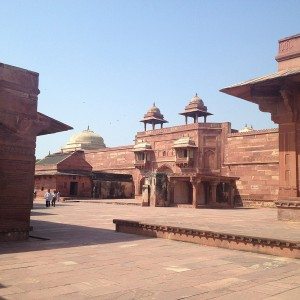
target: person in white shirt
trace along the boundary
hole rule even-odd
[[[48,191],[45,193],[44,198],[46,202],[46,207],[50,207],[50,204],[53,198],[53,194],[51,192],[49,188]]]

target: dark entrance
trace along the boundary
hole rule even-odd
[[[70,182],[70,196],[77,196],[78,190],[78,182],[72,182],[74,181]]]

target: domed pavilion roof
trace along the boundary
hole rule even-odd
[[[158,122],[156,123],[163,123],[167,122],[164,118],[164,117],[161,113],[159,108],[157,107],[156,106],[154,101],[153,105],[147,112],[144,116],[143,120],[141,120],[141,122],[148,121],[153,121],[157,120]]]
[[[207,109],[204,105],[203,101],[202,100],[198,95],[197,92],[193,98],[192,96],[192,100],[191,98],[189,105],[195,105],[193,106],[197,105],[197,108],[201,109],[202,108],[203,110],[207,110]]]
[[[101,136],[95,133],[91,130],[90,131],[89,126],[87,129],[82,131],[82,132],[74,134],[70,139],[66,146],[62,148],[63,153],[64,152],[68,152],[78,150],[94,150],[104,148],[106,147],[103,139]]]
[[[143,122],[145,131],[146,131],[146,124],[152,124],[153,131],[155,129],[155,125],[157,124],[161,124],[161,129],[163,125],[163,123],[168,123],[168,121],[163,118],[165,117],[161,113],[158,107],[157,108],[154,102],[153,105],[147,112],[144,116],[144,118],[139,122]]]
[[[180,113],[180,114],[185,116],[188,117],[198,118],[199,117],[204,117],[206,122],[206,117],[209,115],[213,115],[207,111],[207,107],[204,104],[203,100],[199,97],[197,93],[196,93],[194,97],[192,97],[189,103],[185,108],[184,112]]]

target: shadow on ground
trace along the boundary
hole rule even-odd
[[[116,232],[113,230],[75,225],[36,220],[31,220],[31,224],[34,229],[30,234],[31,238],[27,241],[11,242],[0,242],[0,254],[47,250],[63,248],[97,245],[111,243],[128,242],[136,240],[149,239],[146,237]]]

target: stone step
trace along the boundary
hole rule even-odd
[[[168,239],[185,242],[195,243],[197,244],[215,247],[225,248],[235,250],[245,251],[294,258],[300,258],[300,242],[254,236],[250,236],[238,234],[216,232],[198,229],[187,228],[164,225],[151,224],[130,220],[114,219],[113,222],[116,226],[116,231],[119,232],[135,234],[152,237]]]

